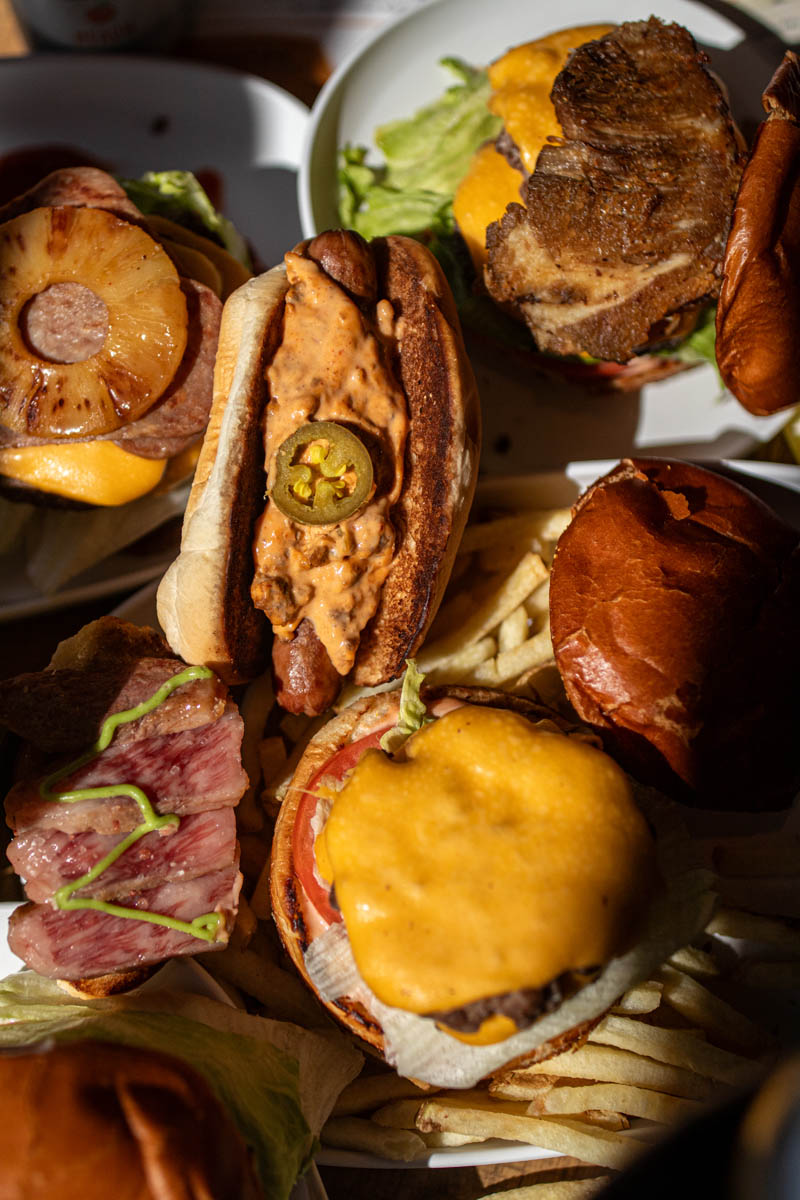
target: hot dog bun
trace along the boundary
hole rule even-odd
[[[767,415],[795,405],[798,399],[796,346],[800,329],[800,284],[797,271],[797,247],[800,236],[800,61],[795,53],[788,51],[762,98],[768,116],[758,130],[756,141],[741,183],[725,257],[723,282],[717,312],[716,356],[723,380],[745,408],[757,415]]]
[[[353,234],[329,233],[297,246],[293,261],[314,266],[327,287],[335,270],[344,282],[337,287],[358,297],[359,274],[373,264],[378,300],[390,304],[394,331],[378,356],[390,363],[405,399],[409,427],[401,460],[402,486],[389,514],[395,534],[394,554],[374,612],[361,631],[352,671],[357,682],[375,684],[396,676],[421,642],[441,599],[473,495],[479,451],[479,411],[476,384],[467,360],[451,294],[437,263],[425,248],[408,238],[391,237],[367,244]],[[266,480],[263,446],[265,407],[269,397],[264,375],[284,337],[288,283],[283,266],[245,285],[227,301],[222,321],[211,418],[184,523],[180,555],[164,577],[158,595],[159,618],[171,645],[190,661],[210,664],[227,682],[242,682],[263,669],[268,645],[268,621],[251,604],[249,592],[253,578],[252,543],[264,503]],[[381,495],[382,474],[394,478],[380,447],[376,458],[376,497]],[[310,384],[316,370],[312,357],[306,367]],[[347,425],[360,430],[358,416]],[[314,690],[307,678],[299,687]],[[295,623],[287,644],[297,636]]]
[[[634,774],[697,807],[753,810],[783,807],[790,802],[797,779],[796,730],[800,712],[796,679],[800,661],[800,536],[761,501],[733,481],[693,464],[653,459],[625,459],[583,494],[558,544],[551,576],[550,615],[555,658],[568,696],[579,717],[600,733],[608,750]]]

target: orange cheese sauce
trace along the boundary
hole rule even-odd
[[[361,631],[376,611],[381,587],[393,561],[395,537],[389,514],[402,488],[404,449],[408,424],[406,399],[388,363],[386,342],[393,332],[394,315],[387,301],[381,300],[370,322],[348,296],[312,261],[292,252],[286,255],[288,285],[282,341],[266,373],[269,392],[265,433],[265,456],[268,490],[274,481],[276,450],[298,427],[314,419],[344,422],[381,449],[376,491],[366,506],[353,516],[335,524],[312,526],[290,519],[269,501],[255,531],[254,554],[256,571],[252,591],[253,602],[267,613],[278,637],[289,638],[304,617],[311,620],[336,669],[344,676],[353,665]]]

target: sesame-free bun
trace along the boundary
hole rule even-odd
[[[698,807],[751,810],[785,807],[790,802],[798,772],[796,736],[800,711],[797,670],[800,665],[800,536],[757,497],[725,477],[693,464],[655,459],[625,459],[583,494],[558,544],[551,577],[550,615],[555,657],[568,696],[579,717],[600,733],[607,749],[635,775]]]

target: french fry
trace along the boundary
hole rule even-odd
[[[424,673],[428,673],[462,648],[464,644],[476,641],[498,626],[548,575],[548,570],[540,556],[529,552],[520,561],[512,573],[479,605],[459,628],[423,648],[417,657],[418,668]]]
[[[550,581],[549,576],[524,600],[524,606],[530,618],[536,622],[549,615],[549,599]]]
[[[506,683],[552,657],[552,643],[548,627],[533,636],[514,649],[499,653],[495,658],[475,668],[469,675],[469,681],[482,686],[497,686]]]
[[[695,947],[687,946],[673,953],[669,959],[669,964],[694,978],[701,979],[713,978],[719,975],[719,968],[711,955]]]
[[[497,648],[500,653],[514,650],[528,638],[528,614],[523,604],[519,605],[500,624],[497,636]]]
[[[509,1083],[519,1084],[539,1074],[551,1074],[556,1071],[562,1077],[582,1080],[625,1083],[692,1099],[703,1100],[713,1095],[718,1087],[713,1081],[694,1072],[667,1064],[624,1050],[599,1044],[588,1043],[575,1050],[567,1051],[548,1060],[509,1072],[506,1078]]]
[[[418,1134],[409,1130],[383,1127],[365,1118],[354,1116],[332,1116],[323,1127],[320,1136],[322,1143],[335,1148],[358,1151],[398,1161],[412,1161],[426,1152],[425,1142]]]
[[[661,1003],[662,984],[655,980],[649,980],[630,989],[622,995],[612,1011],[624,1014],[645,1014],[655,1011]]]
[[[250,906],[257,919],[261,921],[269,920],[271,916],[270,877],[270,861],[268,857],[259,875],[250,897]]]
[[[567,1118],[557,1120],[532,1117],[435,1098],[423,1102],[417,1122],[421,1131],[447,1131],[513,1141],[519,1141],[576,1158],[594,1165],[620,1169],[633,1162],[645,1145],[616,1132],[598,1128]]]
[[[415,1129],[417,1116],[424,1097],[419,1094],[416,1099],[400,1099],[392,1101],[372,1113],[370,1118],[380,1125],[395,1128]]]
[[[265,784],[269,784],[272,779],[285,765],[287,758],[287,752],[284,740],[279,734],[261,739],[259,746],[259,755],[262,777]]]
[[[497,642],[494,637],[486,636],[468,645],[445,661],[438,667],[429,672],[426,678],[426,683],[431,686],[461,682],[475,668],[495,656],[497,652]]]
[[[477,1136],[442,1131],[432,1132],[415,1131],[429,1149],[435,1149],[457,1147],[480,1142],[484,1139]]]
[[[558,1076],[545,1074],[533,1076],[514,1082],[505,1072],[489,1082],[489,1094],[501,1099],[518,1100],[531,1100],[546,1092],[555,1086],[559,1080]]]
[[[259,749],[267,719],[275,702],[275,697],[270,674],[266,672],[253,681],[246,689],[240,701],[239,710],[243,720],[244,728],[241,750],[242,765],[249,778],[249,786],[240,801],[237,810],[237,825],[240,831],[253,832],[260,830],[264,824],[264,813],[257,801],[261,776],[261,766]]]
[[[203,964],[213,976],[236,987],[262,1004],[270,1017],[304,1025],[309,1028],[327,1027],[328,1019],[301,981],[254,951],[247,949],[238,951],[229,946],[224,952],[201,956]]]
[[[711,992],[696,980],[666,963],[656,973],[663,984],[663,1000],[689,1021],[708,1031],[717,1042],[734,1045],[745,1051],[759,1052],[769,1047],[773,1041],[767,1031]]]
[[[551,1115],[576,1113],[595,1107],[623,1112],[631,1116],[667,1124],[678,1122],[700,1111],[702,1106],[699,1102],[629,1085],[606,1083],[593,1083],[585,1085],[552,1088],[533,1100],[528,1108],[531,1115]]]
[[[504,1191],[500,1195],[503,1200],[589,1200],[600,1193],[612,1177],[606,1174],[589,1179],[549,1181],[539,1182]],[[477,1200],[499,1200],[498,1193],[481,1195]]]
[[[720,908],[715,913],[707,927],[707,932],[720,936],[766,944],[800,955],[800,929],[784,921],[728,908]]]
[[[684,1030],[659,1028],[630,1018],[609,1014],[589,1033],[589,1041],[640,1054],[677,1067],[693,1070],[712,1079],[731,1084],[743,1083],[752,1079],[759,1068],[753,1061],[711,1045]]]
[[[425,1098],[438,1089],[422,1087],[394,1073],[386,1072],[374,1075],[361,1075],[351,1082],[340,1094],[333,1111],[335,1115],[353,1115],[365,1112],[393,1101],[416,1097],[420,1100]]]
[[[555,543],[571,519],[571,511],[568,507],[563,509],[534,510],[502,517],[469,525],[465,531],[459,549],[459,554],[470,554],[490,548],[527,539],[532,543],[544,545]]]
[[[616,1132],[630,1128],[630,1122],[627,1116],[621,1112],[605,1109],[585,1109],[574,1113],[575,1118],[586,1124]]]

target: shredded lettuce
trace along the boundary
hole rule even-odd
[[[380,746],[387,753],[393,753],[413,734],[417,732],[423,725],[430,722],[432,718],[428,717],[426,706],[419,695],[425,675],[418,670],[414,660],[408,658],[401,690],[398,720],[398,724],[381,737]]]
[[[44,979],[31,972],[20,972],[0,982],[0,1049],[22,1048],[50,1039],[61,1042],[92,1039],[157,1050],[182,1058],[203,1076],[233,1120],[254,1155],[254,1162],[266,1195],[281,1200],[287,1199],[298,1175],[309,1165],[316,1142],[304,1117],[300,1100],[298,1062],[270,1042],[225,1029],[215,1028],[174,1011],[137,1011],[118,1002],[103,1006],[68,998],[54,981]],[[169,993],[164,993],[164,1007],[169,1005]]]
[[[693,364],[707,362],[717,369],[715,353],[716,325],[716,306],[711,306],[701,314],[693,332],[676,347],[659,351],[658,353],[667,357]],[[725,388],[720,376],[720,387]]]
[[[472,156],[482,143],[497,136],[503,123],[488,110],[490,88],[487,71],[475,68],[455,57],[442,58],[439,63],[460,81],[445,90],[443,95],[410,118],[389,122],[376,130],[375,142],[384,159],[381,165],[369,166],[366,148],[347,145],[340,153],[338,180],[341,223],[369,238],[395,233],[417,236],[453,233],[452,199],[456,189],[467,170]]]
[[[178,170],[156,172],[147,172],[138,179],[120,179],[119,182],[132,202],[145,214],[157,214],[178,223],[201,229],[247,267],[251,266],[247,245],[230,220],[216,211],[202,186],[192,172]]]

